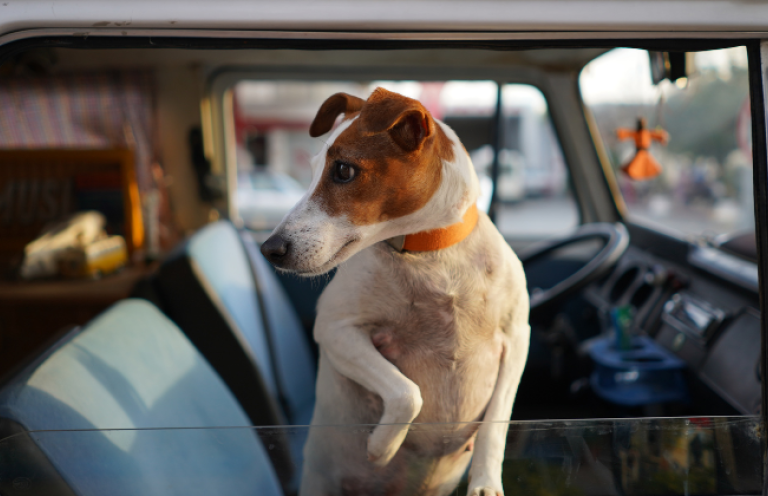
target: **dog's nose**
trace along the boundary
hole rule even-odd
[[[269,238],[262,244],[261,249],[262,254],[270,261],[274,263],[280,262],[288,252],[290,247],[290,242],[278,234],[275,234]]]

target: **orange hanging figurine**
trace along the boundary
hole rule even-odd
[[[626,164],[621,169],[631,178],[635,180],[645,180],[653,178],[657,176],[661,173],[661,167],[657,161],[653,158],[649,151],[652,140],[658,141],[664,145],[668,140],[668,134],[666,131],[659,129],[651,131],[647,129],[645,118],[639,118],[637,122],[637,126],[636,130],[621,128],[617,129],[617,135],[620,141],[632,138],[635,140],[637,151],[634,157]]]

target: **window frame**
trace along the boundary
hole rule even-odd
[[[768,363],[768,294],[766,290],[768,285],[768,222],[768,158],[766,118],[768,114],[766,92],[768,76],[766,69],[768,62],[768,39],[747,44],[752,125],[753,181],[755,204],[755,226],[758,260],[759,295],[761,318],[761,365],[762,405],[761,414],[764,433],[768,416]],[[762,440],[764,472],[763,494],[768,493],[768,443],[767,436],[763,435]]]
[[[211,76],[205,93],[206,101],[203,111],[209,114],[203,119],[205,131],[212,137],[210,157],[213,171],[224,176],[226,187],[225,202],[222,207],[230,219],[238,225],[242,224],[236,209],[237,169],[234,148],[234,134],[231,126],[233,113],[231,92],[235,85],[244,80],[264,81],[287,80],[313,82],[392,80],[425,81],[493,81],[500,87],[509,84],[529,85],[539,91],[546,102],[548,115],[554,135],[560,146],[568,174],[568,185],[573,193],[577,212],[577,225],[596,221],[594,202],[587,200],[600,193],[586,181],[579,182],[576,176],[583,176],[583,170],[574,173],[572,164],[578,160],[569,156],[563,141],[564,128],[572,118],[565,112],[558,112],[558,121],[553,115],[552,108],[554,104],[551,97],[557,93],[547,74],[537,69],[517,68],[506,70],[481,72],[480,76],[496,76],[492,77],[472,77],[464,70],[456,70],[403,68],[366,70],[362,68],[353,68],[340,74],[338,70],[330,71],[326,68],[276,69],[224,68]],[[571,139],[569,145],[570,154],[583,156],[586,150],[575,143],[578,139]],[[614,222],[621,219],[612,211],[611,219],[599,219]],[[495,192],[496,178],[492,177]]]
[[[768,160],[766,115],[768,111],[765,92],[768,85],[768,42],[760,39],[767,34],[759,32],[691,32],[637,31],[628,36],[627,32],[515,33],[333,33],[207,30],[197,29],[173,30],[134,28],[127,33],[124,28],[101,30],[84,36],[81,28],[62,28],[28,29],[0,36],[0,64],[13,56],[35,47],[90,48],[205,48],[209,49],[278,48],[302,48],[312,50],[331,48],[361,49],[365,47],[385,48],[470,46],[501,49],[573,46],[574,42],[580,47],[614,47],[621,46],[665,51],[674,50],[688,51],[746,45],[748,51],[753,147],[753,181],[755,193],[755,224],[758,252],[759,294],[761,317],[761,369],[763,378],[767,377],[766,358],[768,354],[768,251]],[[577,114],[585,125],[576,127],[584,130],[587,141],[567,145],[561,141],[569,170],[573,167],[572,156],[580,156],[601,166],[593,168],[602,173],[602,179],[592,183],[596,189],[601,184],[610,191],[610,175],[600,159],[599,144],[587,132],[589,119],[582,108]],[[547,99],[556,133],[567,120],[562,114],[579,109],[558,107],[557,100],[549,97],[560,91],[575,92],[580,102],[577,76],[566,74],[554,85],[539,88]],[[763,380],[762,385],[761,440],[764,466],[768,467],[768,438],[765,434],[768,416],[768,380]],[[204,123],[215,133],[212,117],[223,110],[214,98],[201,102]],[[585,212],[581,218],[587,222],[607,214],[603,212]],[[609,215],[621,219],[621,203],[613,196],[612,201],[617,210]],[[763,492],[768,495],[768,485],[763,484]],[[209,98],[215,96],[216,91],[208,91]]]

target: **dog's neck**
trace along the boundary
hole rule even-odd
[[[466,238],[472,231],[476,225],[478,220],[478,211],[476,205],[474,204],[468,208],[463,217],[462,221],[443,228],[420,232],[412,234],[393,237],[386,240],[388,244],[398,251],[414,251],[418,252],[425,251],[434,251],[447,248],[460,242]]]
[[[478,213],[475,203],[479,192],[479,183],[469,156],[464,149],[454,131],[440,121],[435,121],[443,130],[454,145],[454,158],[451,162],[444,161],[441,173],[442,183],[428,203],[419,211],[389,223],[381,233],[379,240],[383,240],[398,251],[433,251],[443,249],[458,243],[471,233],[477,223]]]

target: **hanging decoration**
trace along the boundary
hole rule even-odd
[[[638,118],[636,130],[624,128],[617,129],[617,135],[620,140],[634,139],[636,146],[636,154],[629,162],[622,166],[622,171],[634,180],[646,180],[651,179],[657,176],[661,173],[661,166],[653,157],[649,151],[652,141],[657,141],[665,145],[669,138],[668,133],[662,129],[648,130],[645,119],[643,118]]]

